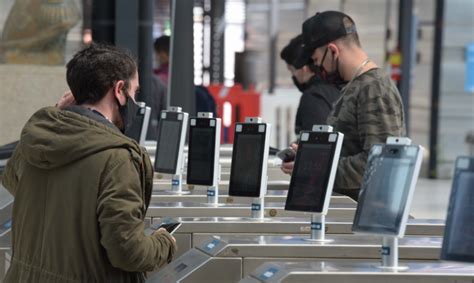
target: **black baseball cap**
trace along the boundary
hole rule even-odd
[[[302,27],[303,49],[299,57],[295,60],[294,64],[296,68],[300,68],[307,64],[316,48],[323,46],[335,40],[350,34],[356,33],[356,27],[354,22],[351,17],[350,17],[344,13],[336,11],[317,12],[314,16],[308,19],[303,23]]]
[[[303,46],[303,38],[301,34],[291,39],[289,43],[283,48],[280,54],[281,59],[285,61],[288,65],[293,65],[295,61],[300,55],[303,49],[302,44]]]

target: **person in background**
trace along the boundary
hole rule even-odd
[[[58,107],[46,107],[36,112],[23,128],[20,141],[8,163],[2,178],[3,186],[15,197],[12,220],[12,255],[10,267],[4,282],[145,282],[145,272],[152,271],[169,263],[177,249],[175,239],[163,228],[147,236],[144,231],[144,220],[151,197],[153,182],[153,168],[148,155],[137,143],[123,134],[132,112],[135,97],[139,84],[136,61],[129,53],[112,46],[93,44],[76,54],[67,65],[66,77],[71,93],[65,95],[58,103]]]
[[[155,40],[154,45],[155,54],[156,62],[158,67],[154,70],[154,74],[158,76],[165,85],[168,88],[169,76],[169,71],[170,49],[170,37],[165,35],[160,37]]]
[[[386,142],[388,136],[405,136],[404,115],[402,101],[398,90],[390,78],[371,60],[361,46],[354,21],[346,14],[336,11],[326,11],[317,14],[304,22],[302,26],[303,34],[303,51],[301,55],[301,61],[311,58],[315,66],[319,69],[324,80],[332,84],[337,84],[342,81],[349,81],[341,91],[341,96],[336,102],[333,110],[328,118],[328,124],[333,126],[334,130],[341,132],[345,135],[334,187],[335,192],[341,193],[358,201],[360,187],[367,162],[368,153],[373,144]],[[282,171],[292,174],[293,162],[287,162],[282,165]]]
[[[300,92],[302,92],[297,111],[295,121],[295,133],[297,136],[301,130],[311,130],[313,125],[318,124],[326,124],[326,120],[332,108],[332,104],[339,98],[340,94],[339,90],[333,85],[326,82],[319,76],[317,70],[311,67],[312,63],[309,57],[303,62],[298,62],[298,57],[303,50],[302,45],[302,35],[298,35],[290,41],[288,45],[283,48],[280,54],[281,59],[285,61],[288,69],[292,75],[293,82]]]

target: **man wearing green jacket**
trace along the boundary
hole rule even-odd
[[[164,230],[159,230],[147,237],[144,232],[144,219],[151,195],[153,180],[152,165],[146,152],[134,141],[122,134],[133,111],[135,94],[138,87],[138,76],[136,62],[129,54],[112,46],[92,45],[76,54],[67,65],[67,81],[76,103],[63,108],[53,107],[43,108],[33,115],[22,130],[20,141],[2,177],[3,184],[14,196],[12,239],[13,251],[10,268],[5,278],[5,282],[144,282],[145,272],[154,270],[170,262],[176,250],[175,239]]]

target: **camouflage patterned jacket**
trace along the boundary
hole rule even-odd
[[[327,122],[334,127],[335,131],[341,132],[345,135],[338,168],[334,189],[337,192],[348,195],[357,200],[360,187],[367,162],[368,153],[372,145],[376,143],[385,143],[387,136],[401,136],[405,135],[403,105],[397,88],[387,75],[379,67],[368,71],[355,78],[343,93],[341,97],[335,104],[332,112],[329,116]]]

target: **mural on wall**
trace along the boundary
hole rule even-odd
[[[6,20],[0,42],[0,62],[14,64],[31,64],[60,65],[64,64],[65,48],[67,35],[70,29],[78,23],[80,19],[80,12],[74,0],[15,0],[12,8]]]

